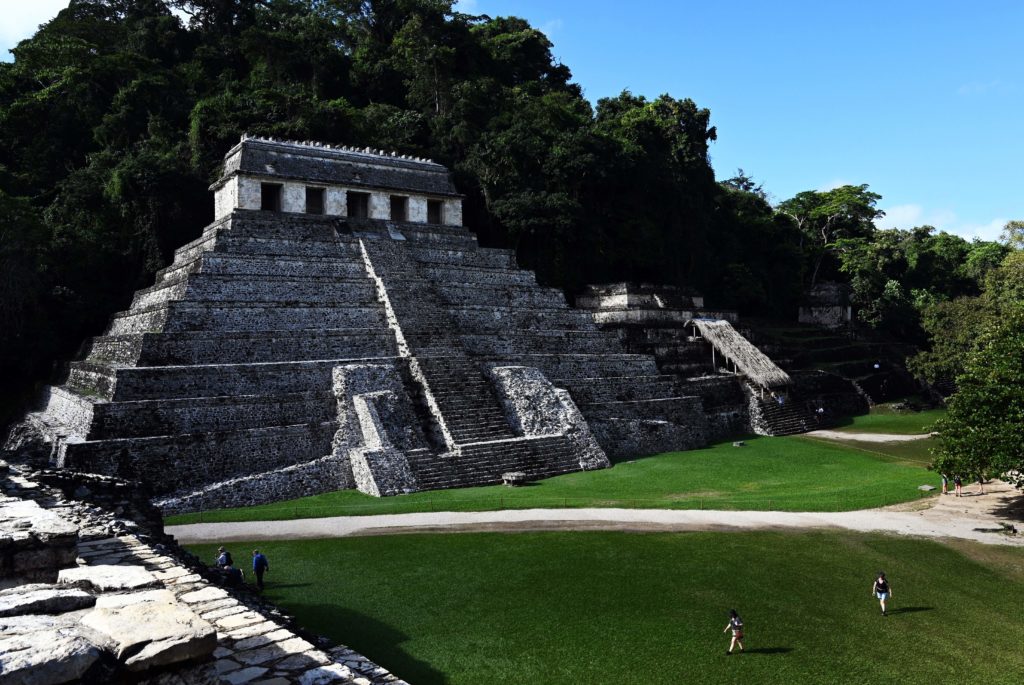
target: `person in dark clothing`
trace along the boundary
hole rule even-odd
[[[886,578],[885,573],[880,571],[872,587],[872,594],[879,600],[883,617],[887,615],[886,606],[886,602],[892,595],[891,587]]]
[[[252,555],[253,563],[253,571],[255,575],[258,589],[262,591],[264,587],[263,576],[265,572],[269,570],[269,563],[265,555],[254,549]]]
[[[238,586],[242,585],[244,578],[241,570],[230,565],[228,565],[223,568],[227,581],[227,585],[232,586]]]

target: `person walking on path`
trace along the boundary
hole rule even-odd
[[[944,495],[948,495],[948,479],[945,473],[941,474],[941,493]]]
[[[955,497],[962,497],[962,479],[960,474],[954,475],[954,479]]]
[[[265,572],[269,570],[269,563],[265,555],[263,555],[258,549],[253,551],[252,555],[253,571],[255,575],[257,587],[261,592],[264,588],[263,576]]]
[[[985,495],[984,488],[984,482],[983,477],[980,473],[977,477],[977,481],[979,488],[979,495]]]
[[[742,643],[743,635],[743,622],[741,618],[738,614],[735,609],[731,609],[729,621],[723,632],[732,630],[732,635],[730,645],[726,655],[731,655],[734,648],[738,645],[741,652],[745,650]]]
[[[887,616],[886,602],[892,595],[891,587],[886,577],[885,573],[880,571],[872,587],[872,594],[880,601],[881,611],[883,616]]]

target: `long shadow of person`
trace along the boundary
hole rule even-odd
[[[285,608],[294,614],[303,628],[337,641],[357,651],[402,679],[417,685],[445,685],[447,681],[445,675],[428,664],[413,658],[400,646],[409,640],[409,636],[394,627],[356,611],[334,605],[286,603]]]
[[[909,613],[914,613],[934,610],[934,607],[914,606],[906,607],[890,608],[887,613],[891,615]]]
[[[785,654],[793,651],[793,648],[787,647],[762,647],[758,648],[746,648],[743,653],[748,654],[765,654],[769,655],[776,654]]]

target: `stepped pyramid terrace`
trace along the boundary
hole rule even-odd
[[[711,432],[702,401],[677,375],[661,373],[653,355],[627,352],[618,332],[599,330],[590,312],[569,308],[561,290],[539,287],[532,272],[518,269],[512,250],[482,248],[462,222],[461,200],[445,167],[430,161],[374,151],[244,137],[225,157],[223,176],[214,184],[215,218],[198,239],[178,249],[172,264],[158,273],[154,286],[137,292],[129,310],[115,315],[103,335],[93,339],[61,385],[48,389],[41,407],[13,430],[7,445],[59,467],[146,480],[167,512],[264,502],[349,487],[376,495],[500,482],[505,472],[522,472],[530,479],[609,466],[609,456],[635,456],[702,446]]]

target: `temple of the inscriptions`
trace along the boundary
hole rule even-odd
[[[462,200],[445,167],[428,160],[373,151],[245,137],[226,154],[221,178],[213,185],[215,217],[199,238],[177,250],[173,262],[93,339],[61,384],[48,388],[39,408],[14,429],[7,444],[62,468],[146,480],[167,512],[263,502],[346,488],[381,495],[500,482],[504,473],[521,472],[529,479],[609,466],[609,459],[692,448],[750,425],[753,391],[738,384],[738,375],[667,370],[650,348],[639,349],[608,311],[630,311],[628,291],[595,290],[574,309],[560,290],[538,286],[534,273],[518,268],[512,250],[481,247],[462,221]],[[730,355],[765,386],[788,383],[786,374],[742,346],[725,315],[709,318],[693,307],[643,339],[656,342],[668,334],[704,364],[718,365]]]

